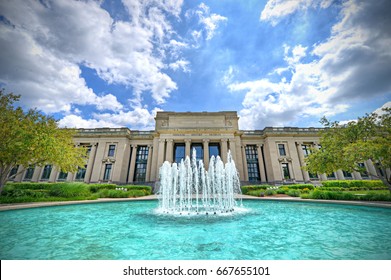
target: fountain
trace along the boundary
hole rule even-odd
[[[238,205],[241,206],[241,199],[237,197],[241,192],[238,173],[229,150],[227,156],[227,162],[225,166],[220,157],[211,156],[208,171],[205,170],[202,160],[197,161],[195,148],[193,150],[191,159],[187,156],[185,160],[181,160],[180,164],[174,163],[164,162],[160,169],[159,207],[157,212],[168,214],[191,215],[205,214],[203,215],[229,213],[233,212]]]

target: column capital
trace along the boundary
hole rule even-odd
[[[222,137],[221,142],[227,142],[229,140],[227,138],[223,138]]]
[[[210,140],[211,139],[206,139],[206,138],[202,140],[204,143],[208,143]]]
[[[296,141],[296,145],[302,145],[303,143],[304,142],[298,141]]]
[[[259,148],[263,147],[264,144],[256,144],[256,147]]]
[[[164,139],[159,139],[160,144],[161,143],[165,143],[166,140]]]
[[[137,148],[138,145],[136,144],[131,144],[132,149],[133,148]]]
[[[175,140],[171,139],[167,139],[165,140],[169,143],[171,143]]]
[[[154,145],[150,144],[146,146],[150,149],[154,148],[153,147],[153,146]]]
[[[184,142],[189,143],[191,143],[191,139],[186,138],[185,140],[184,138]]]

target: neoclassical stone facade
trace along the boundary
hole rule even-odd
[[[276,184],[309,182],[318,183],[322,180],[339,179],[372,179],[365,173],[350,173],[339,170],[328,176],[324,174],[310,174],[303,169],[305,157],[309,154],[312,147],[318,148],[320,128],[267,127],[262,130],[239,130],[237,112],[229,111],[222,112],[188,112],[184,113],[170,112],[157,112],[155,130],[151,131],[137,131],[126,128],[113,128],[79,129],[75,139],[75,144],[88,147],[88,157],[85,166],[80,167],[77,173],[63,173],[54,166],[33,167],[27,168],[12,180],[17,181],[46,181],[50,182],[63,181],[83,181],[89,183],[95,183],[108,182],[120,184],[153,184],[159,180],[159,168],[164,161],[177,162],[189,155],[194,148],[197,152],[197,159],[202,159],[207,169],[210,157],[219,155],[225,163],[227,159],[227,152],[230,150],[237,167],[242,184],[261,183]],[[368,171],[376,172],[376,168],[371,161],[361,163]],[[20,171],[24,168],[20,166],[10,172],[15,173]]]

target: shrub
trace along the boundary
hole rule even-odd
[[[248,195],[260,197],[260,196],[264,196],[265,195],[265,191],[264,189],[260,189],[258,190],[250,191],[246,194]]]
[[[299,190],[303,189],[307,189],[312,190],[314,189],[314,185],[310,184],[295,184],[287,186],[288,189],[295,189],[293,190],[301,189]]]
[[[375,190],[387,189],[387,188],[383,183],[381,180],[333,180],[331,181],[323,181],[322,183],[322,187],[325,188],[340,188],[356,190],[370,189]]]
[[[114,189],[118,187],[118,186],[114,184],[109,184],[105,183],[103,184],[90,184],[88,185],[91,192],[95,193],[96,192],[97,192],[102,189]]]
[[[85,197],[90,195],[90,193],[88,185],[83,183],[63,183],[59,184],[53,184],[53,185],[49,191],[49,195],[51,196],[60,197],[70,198],[71,197],[79,197],[77,196]]]
[[[266,197],[267,196],[271,196],[276,194],[277,193],[276,190],[271,189],[267,189],[265,192]]]
[[[300,197],[301,192],[298,190],[289,190],[287,194],[288,195],[294,197]]]
[[[245,195],[252,191],[261,190],[265,191],[268,188],[272,186],[266,185],[250,185],[248,186],[243,186],[241,187],[242,193],[242,194],[246,194]]]

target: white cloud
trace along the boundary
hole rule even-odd
[[[179,60],[169,64],[169,67],[175,71],[182,69],[183,72],[190,72],[190,67],[189,69],[190,62],[186,60]]]
[[[311,7],[320,7],[324,9],[330,6],[333,0],[269,0],[261,13],[260,20],[265,21],[270,21],[273,27],[278,24],[281,19],[289,15],[294,13],[299,10],[306,10]]]
[[[386,108],[391,108],[391,101],[388,102],[387,102],[382,106],[374,111],[374,113],[379,114],[377,115],[382,115],[386,113],[382,110]]]
[[[221,23],[225,22],[229,19],[221,15],[210,12],[210,8],[204,3],[201,3],[196,10],[190,10],[186,12],[186,18],[190,18],[194,15],[198,17],[198,21],[203,27],[203,31],[199,30],[193,31],[192,35],[198,45],[198,41],[201,36],[202,32],[205,32],[205,40],[211,40],[215,35],[217,30]]]
[[[174,34],[168,16],[179,17],[183,1],[171,0],[160,1],[124,0],[123,3],[131,17],[130,21],[114,21],[108,12],[101,8],[99,1],[77,1],[59,0],[53,1],[13,0],[0,2],[1,15],[6,19],[0,23],[0,81],[9,90],[22,95],[22,102],[29,107],[37,107],[46,112],[70,112],[72,104],[83,105],[95,105],[98,110],[120,110],[124,107],[112,94],[104,95],[94,92],[86,83],[81,74],[81,65],[94,69],[99,77],[109,83],[124,85],[133,89],[135,95],[127,97],[137,99],[138,106],[142,101],[142,94],[150,94],[157,104],[166,102],[172,91],[177,89],[176,83],[163,71],[167,68],[165,51],[177,53],[174,61],[181,61],[179,48],[185,46],[180,41],[172,44]],[[183,63],[177,70],[188,70]]]
[[[269,75],[280,74],[290,70],[291,77],[287,79],[288,75],[278,82],[272,77],[257,80],[231,84],[227,87],[232,91],[244,91],[243,108],[239,113],[242,128],[247,129],[259,128],[270,125],[294,125],[298,120],[319,118],[324,115],[329,117],[347,111],[354,102],[362,102],[386,95],[390,95],[391,89],[391,80],[386,78],[391,76],[391,49],[387,46],[391,44],[390,18],[384,14],[391,9],[391,4],[387,1],[372,3],[357,1],[349,1],[344,3],[340,13],[340,21],[333,26],[331,36],[323,42],[313,46],[311,50],[301,45],[293,46],[283,45],[287,66],[274,69]],[[268,1],[287,9],[280,15],[286,15],[302,6],[289,2],[286,7],[282,1]],[[317,58],[310,62],[301,62],[303,58],[309,53]],[[307,1],[299,1],[303,7],[310,7]],[[319,1],[313,5],[322,5]]]
[[[73,114],[68,115],[61,119],[59,122],[60,127],[77,128],[88,128],[111,127],[129,127],[132,129],[154,130],[154,118],[157,112],[162,110],[158,108],[154,108],[150,113],[147,108],[137,108],[131,111],[120,111],[117,113],[108,114],[110,113],[98,114],[94,114],[92,118],[88,119],[84,119],[83,117]]]

